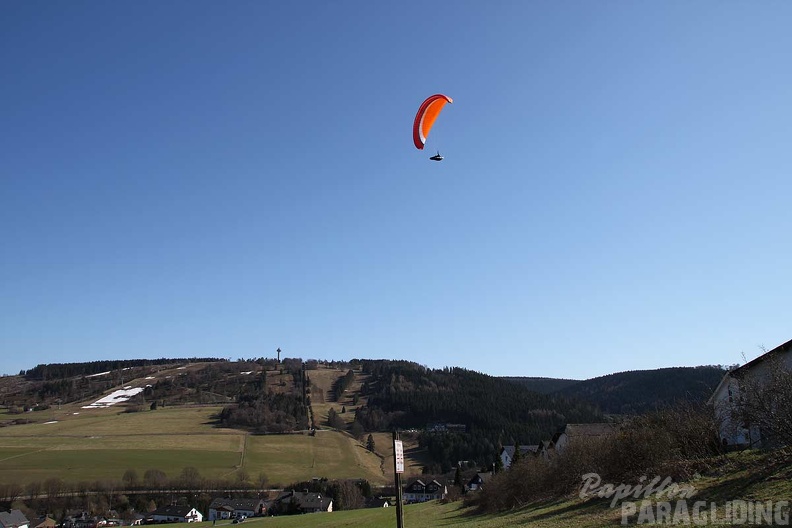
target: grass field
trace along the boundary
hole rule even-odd
[[[49,410],[25,415],[40,422],[0,428],[0,483],[12,482],[25,483],[59,477],[68,482],[89,481],[108,478],[119,479],[127,469],[134,469],[141,474],[150,468],[160,469],[170,477],[177,477],[185,467],[196,467],[203,477],[232,479],[241,467],[255,480],[261,472],[266,474],[270,482],[285,484],[314,477],[343,478],[365,478],[374,483],[383,483],[387,480],[381,469],[380,458],[364,449],[345,434],[334,431],[322,431],[314,437],[306,435],[249,435],[243,431],[213,427],[212,417],[221,407],[173,407],[136,413],[124,413],[119,409],[84,409],[64,406],[61,410]]]
[[[314,477],[347,478],[364,478],[375,484],[384,484],[388,479],[382,471],[380,458],[374,454],[367,451],[357,442],[345,434],[334,431],[319,431],[315,436],[303,435],[284,435],[250,436],[244,467],[252,476],[264,472],[272,483],[286,484],[297,481],[308,480]]]

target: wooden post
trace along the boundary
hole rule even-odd
[[[394,469],[396,493],[396,506],[397,528],[404,528],[403,515],[403,504],[402,483],[401,474],[404,470],[403,449],[398,431],[394,430],[393,435],[394,459]],[[401,452],[401,461],[398,457]]]

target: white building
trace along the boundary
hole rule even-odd
[[[729,371],[723,378],[715,390],[708,403],[712,405],[720,423],[720,438],[724,446],[734,448],[757,447],[762,444],[761,432],[756,425],[748,423],[739,423],[734,420],[732,415],[736,405],[740,402],[740,386],[749,380],[761,385],[763,379],[767,379],[771,369],[779,366],[792,369],[792,339],[740,367]]]

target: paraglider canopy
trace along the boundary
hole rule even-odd
[[[416,115],[413,128],[413,135],[414,143],[417,149],[423,149],[430,131],[435,121],[446,103],[454,103],[451,98],[442,94],[436,94],[427,98],[421,105]],[[429,158],[438,161],[443,160],[438,154],[439,159],[435,159],[435,157]]]

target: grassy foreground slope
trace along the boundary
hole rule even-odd
[[[567,499],[553,500],[498,514],[479,515],[459,502],[443,504],[436,502],[405,506],[405,527],[503,528],[515,527],[554,528],[596,528],[606,526],[621,526],[621,508],[610,508],[609,500],[596,499],[585,501],[572,497]],[[767,453],[734,453],[718,461],[716,468],[707,474],[690,482],[698,491],[693,499],[718,503],[718,515],[726,515],[722,506],[725,501],[741,500],[752,501],[789,501],[792,496],[792,454],[787,452]],[[396,526],[395,508],[382,508],[268,518],[253,518],[244,523],[252,528],[387,528]],[[629,525],[636,524],[636,518],[628,518]],[[711,527],[720,523],[704,524]]]

